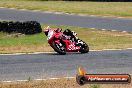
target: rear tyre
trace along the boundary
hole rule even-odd
[[[61,55],[65,55],[66,53],[66,51],[64,45],[60,43],[61,44],[58,44],[53,41],[51,44],[51,47],[57,52]]]

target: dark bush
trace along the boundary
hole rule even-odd
[[[32,21],[20,22],[16,21],[18,22],[9,21],[11,22],[2,21],[4,22],[0,22],[0,31],[1,31],[9,33],[15,32],[16,33],[29,34],[34,34],[42,32],[41,26],[40,23],[36,22],[38,21]]]
[[[0,21],[0,33],[2,31],[1,27],[2,23]]]

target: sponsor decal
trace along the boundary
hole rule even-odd
[[[76,50],[76,48],[74,44],[70,44],[68,50]]]
[[[83,85],[87,83],[114,83],[119,84],[122,83],[120,84],[125,83],[130,83],[131,81],[131,76],[128,74],[86,74],[85,70],[81,67],[79,67],[78,70],[78,74],[76,76],[76,80],[79,85]]]

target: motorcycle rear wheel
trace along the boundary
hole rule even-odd
[[[64,46],[62,45],[64,44],[59,43],[61,44],[58,44],[53,41],[51,44],[51,46],[55,51],[61,55],[65,55],[66,54],[66,50]],[[62,50],[62,48],[63,48],[63,49]]]

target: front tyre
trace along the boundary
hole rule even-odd
[[[82,44],[80,49],[79,52],[84,53],[88,53],[89,51],[89,47],[84,41],[83,44]]]
[[[54,42],[54,40],[51,44],[51,47],[57,52],[61,55],[65,55],[66,53],[66,51],[64,45],[60,43],[59,44]]]

